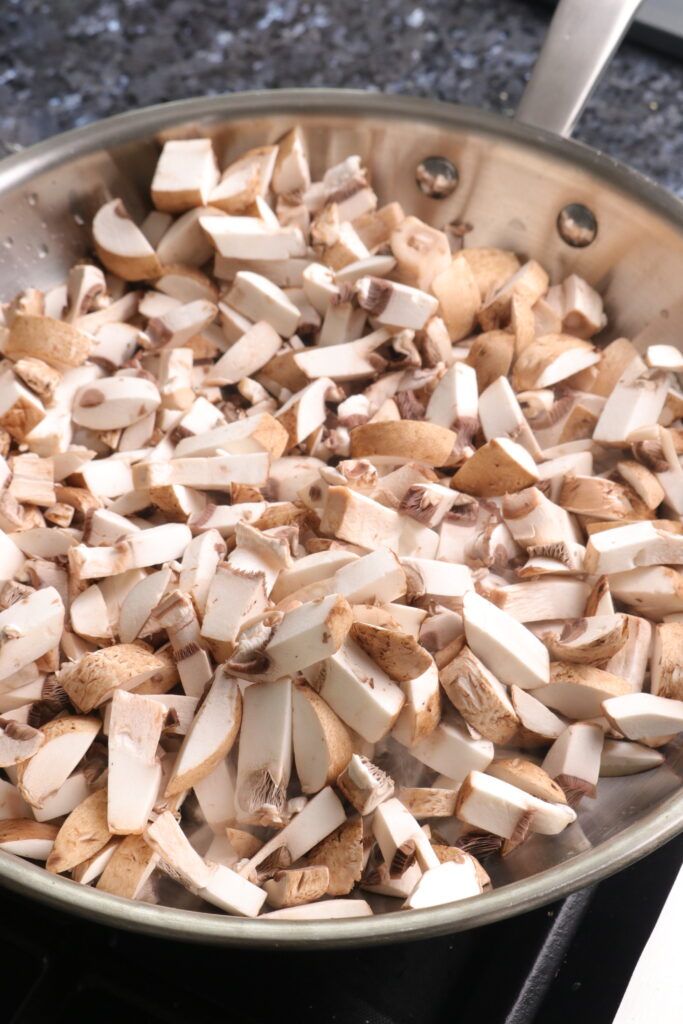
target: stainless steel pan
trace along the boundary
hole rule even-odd
[[[406,209],[439,226],[457,218],[473,225],[466,244],[499,246],[536,256],[557,279],[576,269],[605,294],[611,336],[625,335],[642,344],[652,338],[677,344],[683,335],[683,204],[641,176],[605,156],[565,139],[603,64],[618,43],[638,0],[564,0],[520,110],[524,124],[479,111],[423,100],[340,91],[285,91],[252,93],[186,101],[144,109],[62,135],[0,164],[0,282],[5,299],[26,285],[49,286],[62,280],[69,265],[89,250],[88,222],[95,208],[108,196],[122,195],[133,210],[144,211],[160,138],[198,133],[212,135],[223,163],[250,146],[274,140],[296,122],[304,128],[315,173],[348,154],[359,152],[370,166],[379,198],[400,200]],[[666,765],[643,776],[601,780],[599,799],[582,807],[580,821],[558,838],[535,837],[505,861],[492,867],[496,889],[475,899],[423,911],[389,913],[357,920],[310,922],[250,921],[220,915],[168,888],[168,906],[124,901],[56,876],[5,853],[0,853],[0,879],[7,886],[73,912],[130,929],[205,942],[289,948],[387,942],[455,931],[520,913],[600,879],[652,851],[683,828],[683,742],[668,747]],[[458,169],[459,185],[447,199],[428,198],[415,185],[416,166],[430,156],[444,157]],[[558,215],[573,203],[592,213],[598,231],[590,245],[575,247],[576,233],[558,231]],[[579,226],[589,223],[579,209]]]

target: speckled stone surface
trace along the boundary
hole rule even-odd
[[[9,152],[71,127],[147,104],[191,96],[266,87],[309,86],[351,87],[436,97],[511,114],[521,94],[548,24],[548,11],[524,0],[338,0],[330,4],[295,0],[89,0],[0,0],[0,154]],[[577,137],[636,167],[683,196],[683,63],[626,43],[613,62],[580,122]]]

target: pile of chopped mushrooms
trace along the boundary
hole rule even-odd
[[[210,138],[165,141],[151,184],[152,212],[137,224],[119,197],[104,203],[91,223],[95,258],[81,261],[49,292],[28,288],[0,309],[0,847],[109,894],[155,902],[163,875],[228,914],[299,919],[371,915],[366,893],[395,897],[395,907],[422,908],[475,896],[491,886],[482,858],[509,855],[536,833],[549,838],[570,826],[603,777],[648,771],[665,760],[660,749],[683,729],[683,433],[682,354],[663,344],[639,354],[625,337],[597,347],[591,340],[607,326],[601,296],[575,273],[552,285],[542,265],[496,248],[470,248],[458,225],[429,226],[393,202],[380,206],[359,156],[350,156],[312,182],[301,133],[295,128],[276,144],[250,150],[220,171]]]

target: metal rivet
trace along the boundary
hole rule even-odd
[[[590,245],[596,238],[598,227],[596,217],[590,209],[579,203],[572,203],[565,206],[558,215],[557,222],[558,231],[563,240],[572,247],[584,247]]]
[[[442,199],[451,195],[457,187],[459,180],[458,171],[451,161],[441,156],[431,156],[422,161],[416,169],[416,182],[421,191],[427,196],[434,199]]]

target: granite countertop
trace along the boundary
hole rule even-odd
[[[4,0],[0,14],[0,154],[10,152],[63,130],[136,107],[182,97],[266,87],[307,86],[341,86],[436,97],[511,114],[521,94],[548,23],[546,8],[524,0],[350,0],[337,4],[281,0],[89,0]],[[683,196],[683,63],[626,43],[608,69],[578,127],[577,137],[638,168]]]

